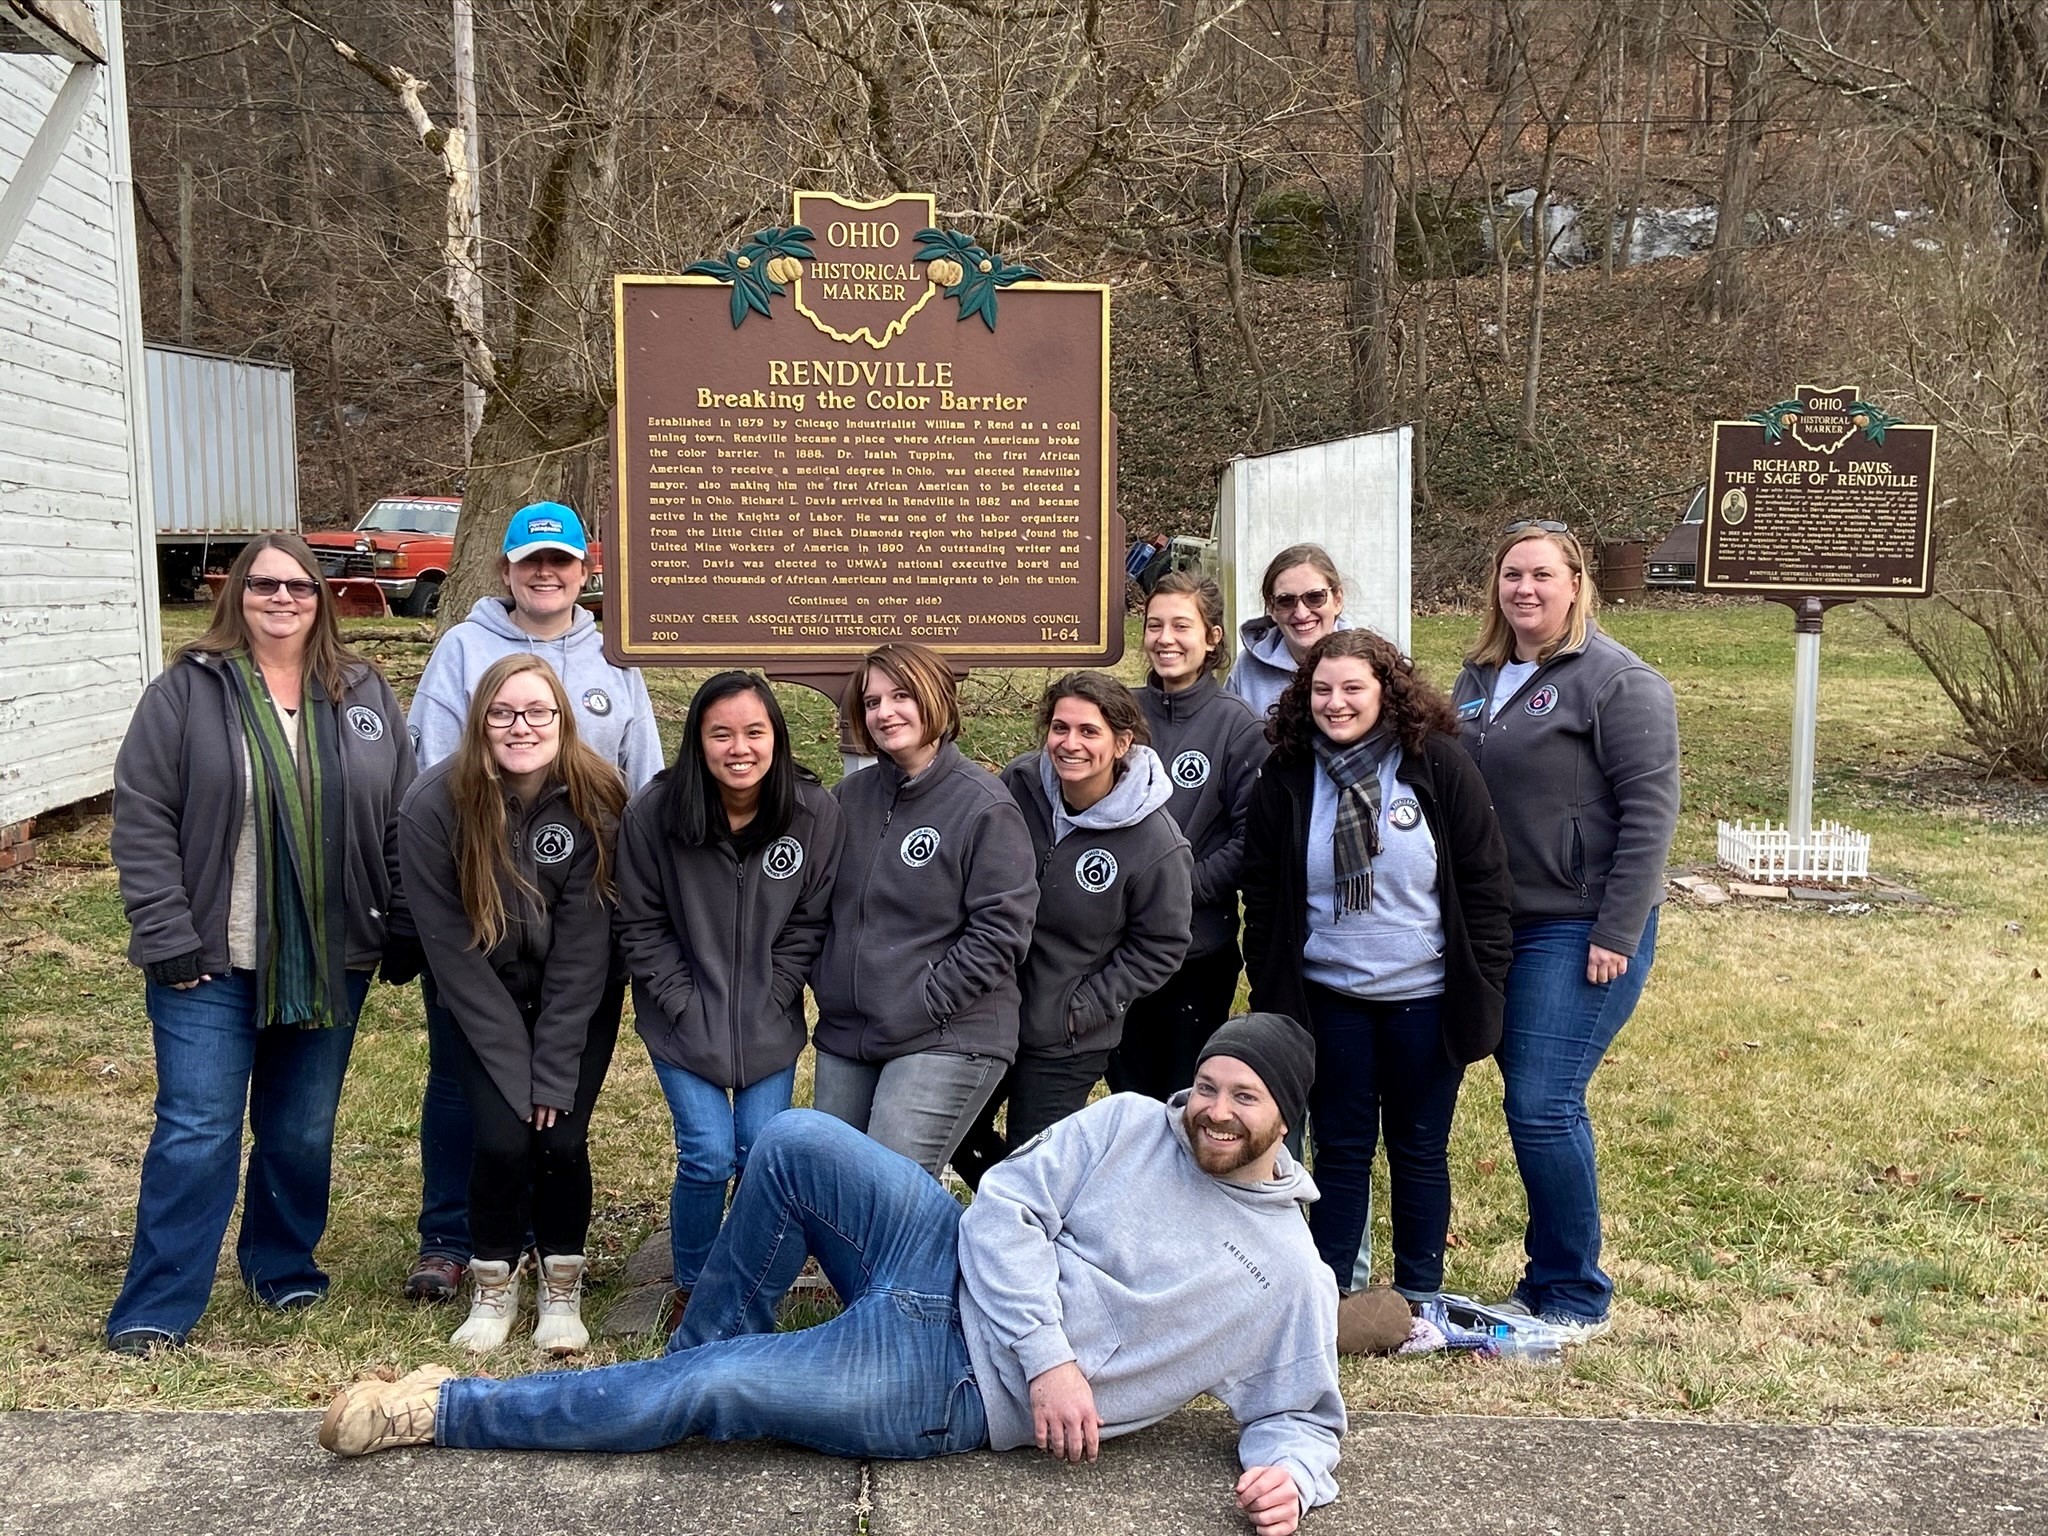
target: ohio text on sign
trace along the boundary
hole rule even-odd
[[[966,664],[1079,664],[1121,653],[1121,552],[1110,547],[1113,448],[1108,407],[1108,299],[1106,286],[1038,281],[936,224],[932,196],[907,193],[872,205],[798,192],[794,221],[680,277],[622,276],[616,280],[618,505],[607,551],[607,650],[621,662],[696,665],[857,656],[887,638],[917,639]]]
[[[1849,387],[1818,388],[1801,384],[1792,397],[1740,421],[1715,422],[1707,512],[1701,538],[1700,585],[1704,590],[1814,596],[1927,596],[1932,587],[1931,514],[1936,427],[1903,425]]]

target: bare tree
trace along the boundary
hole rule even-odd
[[[1698,306],[1709,321],[1718,324],[1733,318],[1743,304],[1742,262],[1748,239],[1748,224],[1766,113],[1767,84],[1764,57],[1772,26],[1769,0],[1735,0],[1731,35],[1726,52],[1731,88],[1731,104],[1727,122],[1721,189],[1715,237],[1697,295]]]
[[[1354,62],[1361,114],[1361,194],[1350,295],[1351,348],[1354,420],[1362,430],[1387,426],[1397,414],[1392,362],[1394,347],[1392,298],[1395,281],[1398,208],[1396,170],[1405,65],[1424,11],[1423,0],[1354,0]]]

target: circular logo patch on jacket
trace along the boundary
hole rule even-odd
[[[785,835],[775,840],[762,853],[763,872],[773,879],[787,879],[797,874],[804,865],[804,851],[802,845],[792,836]]]
[[[1395,828],[1403,831],[1412,829],[1421,821],[1422,815],[1418,802],[1411,798],[1403,798],[1393,802],[1388,811],[1388,821]]]
[[[1180,754],[1173,760],[1170,771],[1173,782],[1180,788],[1196,788],[1205,784],[1209,778],[1211,769],[1210,760],[1201,751],[1189,750]]]
[[[1537,717],[1546,716],[1554,710],[1558,701],[1558,691],[1554,685],[1547,685],[1535,691],[1526,702],[1524,707],[1527,714]]]
[[[1118,874],[1118,864],[1113,854],[1106,849],[1094,848],[1084,852],[1075,863],[1075,879],[1083,890],[1093,894],[1105,893],[1113,884]]]
[[[608,716],[612,708],[612,704],[608,696],[603,690],[594,688],[587,691],[582,697],[584,708],[592,715],[598,717]]]
[[[349,725],[361,739],[372,742],[381,740],[385,733],[385,724],[381,716],[367,706],[357,705],[346,710],[346,718]]]
[[[549,823],[539,828],[533,836],[533,853],[538,864],[551,865],[565,861],[572,855],[575,845],[573,834],[567,826],[559,823]]]
[[[937,829],[927,826],[921,826],[907,834],[900,847],[900,855],[903,863],[910,868],[921,868],[928,864],[935,855],[940,845],[941,837]]]

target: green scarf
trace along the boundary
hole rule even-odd
[[[337,713],[314,676],[306,677],[299,723],[302,750],[294,752],[262,675],[245,651],[227,658],[248,752],[255,819],[258,906],[258,1027],[282,1025],[321,1029],[349,1022],[343,943],[345,920],[341,861],[329,853],[345,839],[346,815]]]

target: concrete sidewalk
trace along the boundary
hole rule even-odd
[[[6,1468],[0,1532],[61,1536],[264,1532],[266,1536],[597,1536],[935,1533],[939,1536],[1040,1536],[1060,1532],[1238,1536],[1249,1528],[1233,1508],[1234,1429],[1222,1414],[1190,1411],[1107,1447],[1096,1467],[1070,1468],[1025,1451],[912,1464],[840,1462],[780,1447],[701,1445],[638,1457],[404,1451],[343,1463],[316,1448],[316,1412],[197,1413],[23,1412],[0,1414],[0,1465]],[[2039,1536],[2048,1530],[2048,1439],[2040,1432],[1764,1427],[1720,1424],[1359,1415],[1346,1442],[1340,1502],[1309,1517],[1306,1532],[1412,1536],[1537,1533],[1571,1536]]]

